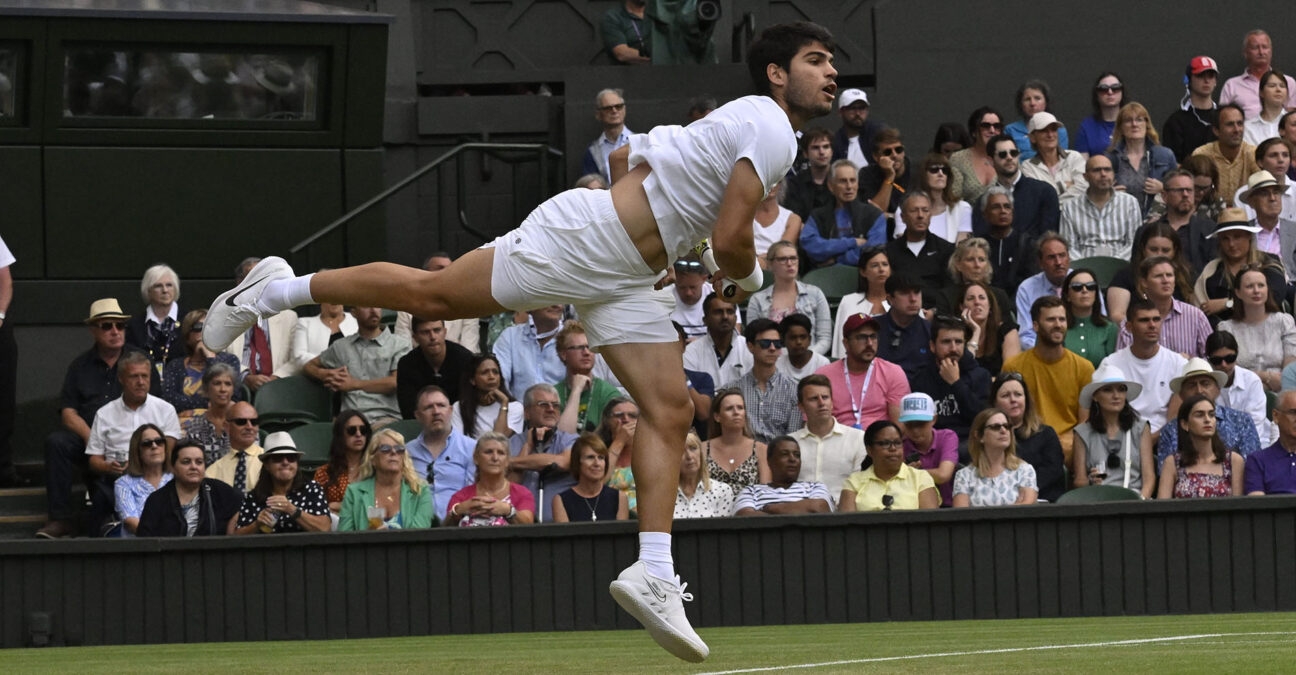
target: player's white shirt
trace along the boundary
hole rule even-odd
[[[790,169],[796,153],[796,137],[785,112],[769,97],[752,95],[740,98],[723,105],[705,117],[687,126],[660,126],[645,134],[636,134],[630,138],[629,165],[631,169],[643,161],[653,167],[643,185],[670,260],[679,259],[702,240],[711,236],[721,202],[735,163],[743,157],[750,160],[767,193]]]

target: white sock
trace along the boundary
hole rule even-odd
[[[280,279],[269,282],[257,302],[257,308],[266,314],[273,314],[299,306],[315,303],[310,291],[310,282],[314,274],[313,273],[290,279]]]
[[[655,577],[666,580],[674,581],[676,577],[671,549],[671,534],[662,532],[639,532],[639,560],[645,564],[647,572]]]

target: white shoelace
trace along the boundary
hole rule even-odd
[[[686,593],[687,583],[681,581],[680,577],[676,575],[675,579],[682,601],[687,602],[693,602],[693,595],[690,593]]]

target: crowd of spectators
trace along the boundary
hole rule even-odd
[[[1093,113],[1071,129],[1049,109],[1053,93],[1043,80],[1026,81],[1017,92],[1015,120],[985,106],[938,129],[928,152],[908,153],[901,130],[871,117],[868,94],[851,88],[838,92],[841,130],[805,129],[800,162],[754,213],[753,236],[771,283],[742,309],[714,292],[706,268],[692,255],[673,263],[667,276],[697,428],[686,440],[676,506],[677,518],[1027,504],[1058,501],[1069,489],[1116,485],[1145,500],[1295,492],[1296,461],[1296,194],[1291,157],[1296,134],[1293,81],[1273,67],[1270,37],[1255,30],[1244,37],[1247,73],[1227,80],[1216,104],[1217,64],[1206,55],[1187,63],[1185,96],[1157,133],[1149,106],[1132,99],[1118,73],[1102,72],[1091,90]],[[380,308],[323,305],[316,316],[280,315],[255,326],[221,354],[202,345],[203,311],[181,312],[177,271],[157,264],[143,275],[141,313],[128,316],[115,298],[95,301],[86,320],[94,345],[69,366],[63,389],[62,427],[46,442],[50,519],[38,534],[55,539],[91,527],[90,533],[194,535],[612,521],[635,517],[633,446],[639,410],[592,348],[572,308],[556,305],[500,318],[503,331],[482,333],[479,323],[401,315],[391,331]],[[254,394],[269,381],[292,376],[311,378],[339,397],[328,463],[309,475],[289,434],[260,435]],[[610,88],[597,93],[595,114],[604,130],[588,147],[578,188],[605,189],[611,181],[606,157],[629,139],[624,92]],[[642,3],[628,0],[604,21],[610,52],[621,63],[649,60],[652,41]],[[856,292],[833,299],[804,276],[835,265],[858,275]],[[84,470],[93,508],[84,518],[70,504],[69,489]],[[389,425],[415,419],[418,434],[408,439]],[[444,268],[450,256],[436,252],[424,267]]]

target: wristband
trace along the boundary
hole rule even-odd
[[[751,273],[745,277],[734,280],[737,286],[748,292],[755,292],[760,290],[764,283],[764,272],[754,260],[754,267]]]

